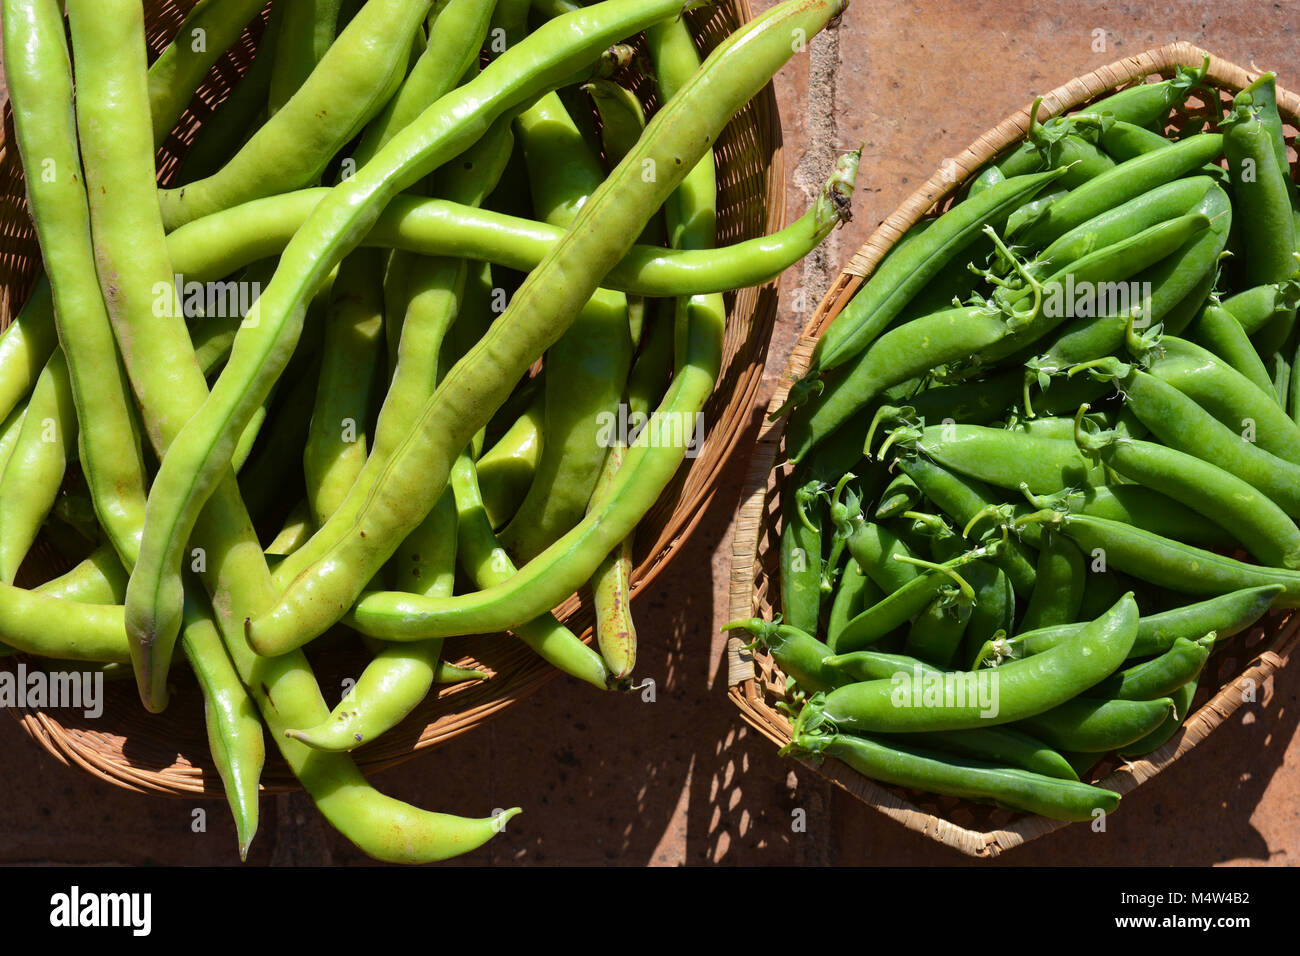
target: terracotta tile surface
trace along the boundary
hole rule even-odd
[[[757,412],[708,514],[675,562],[636,604],[642,651],[638,674],[656,680],[655,701],[603,695],[563,678],[480,729],[374,780],[385,792],[439,809],[475,815],[518,803],[526,808],[503,835],[460,862],[468,864],[962,864],[964,858],[900,827],[776,754],[773,746],[745,729],[725,695],[722,655],[732,515],[758,420]],[[790,64],[778,78],[789,179],[789,213],[797,216],[839,150],[866,143],[855,221],[783,280],[782,314],[770,351],[767,388],[779,372],[806,317],[791,306],[802,298],[810,310],[844,261],[874,227],[943,160],[1037,94],[1108,62],[1174,40],[1189,40],[1234,61],[1274,69],[1285,87],[1300,85],[1300,2],[973,2],[966,0],[885,3],[856,0],[835,36],[815,40],[811,56]],[[1291,864],[1300,856],[1300,671],[1294,665],[1191,755],[1126,799],[1103,835],[1074,826],[1005,855],[1005,864]],[[143,797],[98,782],[51,759],[7,718],[0,720],[0,862],[230,863],[234,834],[221,804]],[[366,860],[332,832],[302,795],[264,799],[264,821],[250,861],[263,864],[360,863]],[[206,809],[206,831],[195,832],[195,809]],[[792,829],[796,809],[806,812],[806,831]]]

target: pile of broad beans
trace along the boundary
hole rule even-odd
[[[679,469],[723,362],[724,292],[765,282],[812,250],[847,213],[859,155],[844,156],[810,212],[777,235],[716,249],[714,145],[726,125],[798,49],[843,12],[844,0],[805,0],[779,5],[723,40],[702,63],[679,0],[609,0],[589,6],[522,0],[274,0],[252,66],[200,126],[168,188],[159,188],[156,156],[217,59],[262,11],[264,0],[205,0],[193,6],[169,46],[149,65],[141,0],[3,0],[4,65],[43,272],[0,344],[0,642],[39,664],[122,672],[154,713],[194,684],[175,680],[173,658],[186,661],[204,698],[209,739],[245,855],[256,829],[265,732],[322,813],[364,852],[384,860],[424,863],[478,848],[519,810],[473,820],[418,809],[374,791],[347,752],[393,728],[439,684],[487,677],[447,663],[460,636],[508,632],[560,670],[602,689],[628,686],[636,655],[628,592],[635,528]],[[366,644],[372,657],[350,691],[331,711],[303,649],[320,637]],[[19,568],[42,533],[74,567],[32,590],[15,586]],[[585,587],[598,610],[598,649],[587,646],[550,612]],[[643,72],[657,85],[658,110],[649,119],[627,84]],[[610,422],[645,423],[626,435]]]
[[[1126,759],[1154,752],[1178,733],[1211,655],[1270,609],[1300,607],[1300,329],[1298,325],[1300,208],[1270,73],[1225,103],[1196,68],[1133,86],[1070,115],[1032,124],[1027,140],[977,173],[952,208],[905,234],[818,340],[809,374],[792,388],[784,450],[793,467],[781,488],[780,621],[741,621],[789,677],[794,753],[834,756],[873,780],[1069,820],[1085,820],[1115,809],[1120,795],[1085,782],[1107,753]],[[1182,107],[1193,94],[1208,107],[1188,121]]]

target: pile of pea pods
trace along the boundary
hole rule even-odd
[[[979,172],[948,210],[907,232],[824,332],[786,407],[785,454],[793,466],[781,486],[780,619],[735,622],[766,647],[789,680],[793,754],[834,756],[870,779],[1065,820],[1086,820],[1115,809],[1120,795],[1086,782],[1104,756],[1135,759],[1169,743],[1186,718],[1202,673],[1218,647],[1274,609],[1300,607],[1300,366],[1299,194],[1289,164],[1272,74],[1264,74],[1226,104],[1205,79],[1207,66],[1127,88],[1071,115],[1033,124],[1026,141]],[[1198,115],[1183,108],[1193,94],[1208,106]]]
[[[0,338],[0,627],[5,653],[133,677],[148,711],[163,712],[172,692],[196,692],[172,670],[177,645],[204,698],[209,739],[245,855],[256,830],[265,733],[326,818],[363,851],[384,861],[425,862],[465,853],[499,833],[518,808],[475,820],[415,808],[372,789],[348,752],[393,728],[439,684],[488,678],[443,660],[469,634],[521,641],[557,668],[603,690],[629,686],[637,647],[628,594],[635,529],[679,469],[723,364],[724,292],[764,283],[800,259],[847,217],[860,154],[845,155],[808,213],[777,234],[717,249],[715,142],[729,122],[808,38],[839,19],[846,0],[783,2],[726,37],[702,60],[680,0],[607,0],[584,7],[562,0],[321,0],[204,0],[192,6],[169,45],[149,64],[141,0],[3,0],[4,65],[43,269],[26,303]],[[251,66],[205,117],[163,189],[155,153],[174,128],[193,131],[186,109],[220,55],[267,15]],[[327,705],[304,649],[324,636],[367,646],[373,657],[338,707]],[[73,569],[30,590],[13,582],[42,534]],[[586,645],[550,612],[585,588],[598,609],[597,648]],[[649,118],[631,86],[653,82],[659,108]]]

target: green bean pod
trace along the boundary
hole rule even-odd
[[[159,197],[164,222],[169,231],[194,219],[255,199],[305,186],[317,180],[332,156],[387,102],[404,76],[412,36],[431,5],[431,0],[382,0],[368,3],[323,55],[302,84],[219,172],[179,188],[161,190]],[[280,32],[281,40],[293,41],[302,34],[286,27]],[[276,97],[272,80],[272,101]]]
[[[449,374],[397,456],[391,460],[354,523],[367,529],[364,538],[328,526],[317,533],[332,542],[322,558],[300,575],[274,608],[250,622],[249,636],[254,646],[266,650],[301,645],[343,616],[392,547],[390,539],[419,521],[444,483],[453,449],[489,418],[533,361],[558,337],[652,215],[734,112],[792,55],[787,34],[792,27],[815,33],[842,10],[840,2],[822,1],[775,7],[720,45],[677,97],[661,108],[636,147],[583,206],[570,230],[539,267],[529,274],[491,330]],[[503,585],[450,601],[446,624],[456,631],[488,632],[532,619],[573,592],[635,524],[675,472],[685,453],[682,418],[692,422],[714,385],[719,361],[722,315],[703,320],[691,328],[693,360],[674,381],[670,393],[627,456],[605,508],[589,513],[580,524]],[[595,11],[626,10],[620,0],[552,21],[492,63],[497,67],[527,47],[546,49],[565,34],[552,29],[575,17],[585,24],[584,40],[601,36]],[[420,124],[395,138],[367,168],[384,168],[389,151],[398,155],[410,132],[414,143],[424,142],[426,111]],[[643,24],[670,14],[660,4],[640,2],[635,13]],[[655,182],[645,183],[641,170],[648,161],[660,172]],[[433,627],[432,615],[417,614],[417,631]],[[742,72],[728,69],[739,57],[747,66]],[[191,421],[202,437],[202,416]],[[360,172],[353,184],[370,181]],[[199,453],[209,446],[195,441]],[[418,474],[417,488],[407,487]]]
[[[75,457],[79,429],[68,367],[62,350],[56,350],[38,379],[0,480],[0,581],[11,585],[55,502],[69,460]]]
[[[155,144],[161,144],[189,105],[191,98],[216,60],[239,39],[245,28],[265,5],[261,0],[201,0],[189,12],[178,28],[176,35],[149,67],[148,82]]]

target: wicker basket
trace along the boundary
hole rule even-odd
[[[221,784],[209,759],[200,697],[190,674],[177,670],[173,702],[163,716],[145,713],[130,680],[106,684],[103,716],[87,721],[67,711],[11,710],[24,728],[57,758],[125,788],[171,795],[221,795]],[[638,528],[632,590],[634,597],[652,581],[686,540],[713,496],[719,475],[754,402],[776,311],[775,282],[726,295],[728,313],[720,378],[705,411],[706,435],[696,457],[689,459]],[[560,673],[519,642],[498,637],[466,639],[447,645],[463,652],[456,664],[483,667],[493,675],[491,680],[440,688],[397,727],[353,754],[366,773],[382,770],[467,731],[541,688]],[[714,149],[718,164],[718,242],[726,245],[783,228],[785,180],[780,127],[774,91],[770,84],[725,128]],[[18,151],[6,148],[13,138],[12,116],[6,103],[0,159],[0,328],[25,300],[41,255],[26,210]],[[201,124],[224,98],[249,65],[265,24],[266,12],[215,65],[185,115],[160,150],[160,178],[165,185]],[[686,15],[701,51],[706,53],[752,15],[747,0],[728,0]],[[327,699],[337,699],[344,677],[356,677],[369,659],[358,642],[312,651],[312,661]],[[170,40],[193,2],[146,2],[147,37],[154,55]],[[52,549],[38,543],[19,578],[28,587],[67,569]],[[574,595],[555,612],[569,627],[590,642],[594,618],[589,599]],[[270,793],[299,789],[286,766],[271,749],[262,785]],[[653,84],[629,72],[626,78],[650,111],[657,105]]]
[[[1129,792],[1187,753],[1230,716],[1272,674],[1286,663],[1300,629],[1300,615],[1273,613],[1256,629],[1238,636],[1211,660],[1188,721],[1170,742],[1146,758],[1124,765],[1109,757],[1092,772],[1092,780],[1121,794]],[[780,408],[791,385],[808,370],[814,343],[900,236],[920,220],[944,212],[961,186],[989,161],[1023,139],[1029,127],[1029,106],[982,135],[958,156],[944,161],[937,172],[876,229],[838,277],[805,329],[776,388],[768,410]],[[827,759],[823,764],[801,761],[858,798],[907,827],[969,855],[988,858],[1066,825],[1039,815],[1009,812],[956,799],[884,785],[867,779],[838,761]],[[730,617],[773,617],[779,556],[781,471],[776,467],[786,422],[784,418],[763,424],[738,512],[731,567]],[[1169,77],[1177,66],[1200,67],[1206,52],[1186,43],[1176,43],[1127,58],[1066,83],[1043,98],[1040,114],[1060,115],[1147,76]],[[728,693],[748,723],[779,746],[791,741],[791,723],[774,705],[784,694],[785,679],[769,655],[747,652],[737,636],[728,643]],[[1207,79],[1222,91],[1237,92],[1259,74],[1211,56]],[[1300,96],[1278,89],[1278,105],[1293,141],[1300,118]],[[1205,110],[1206,104],[1193,98],[1182,112],[1185,117]]]

